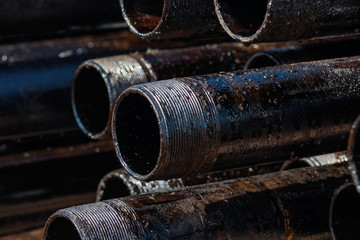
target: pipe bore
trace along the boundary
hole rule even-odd
[[[354,184],[345,184],[336,192],[333,199],[331,204],[330,217],[330,226],[333,237],[334,240],[339,240],[360,239],[360,224],[359,220],[360,212],[360,196],[357,192]]]
[[[121,153],[122,158],[121,160],[127,171],[131,172],[135,177],[139,175],[147,175],[154,169],[157,164],[160,150],[160,132],[158,120],[152,106],[148,100],[140,94],[131,93],[122,99],[124,100],[114,110],[114,116],[118,123],[115,128],[116,144],[118,144],[118,148]]]
[[[76,81],[74,81],[72,101],[73,112],[74,112],[76,121],[83,132],[91,138],[96,138],[97,135],[102,134],[108,123],[110,116],[111,108],[110,110],[109,92],[105,83],[102,75],[96,67],[89,67],[85,68],[81,68],[77,74]]]
[[[164,0],[156,0],[152,1],[144,0],[122,0],[121,3],[123,15],[128,24],[132,31],[141,36],[148,35],[156,31],[156,29],[161,23],[163,17],[163,13],[165,10]]]
[[[45,235],[43,239],[46,240],[50,240],[48,239],[55,240],[61,240],[65,239],[72,240],[79,240],[83,239],[80,236],[76,226],[70,220],[65,217],[58,217],[53,220],[52,223],[47,230],[47,234]]]
[[[236,39],[236,35],[245,38],[249,37],[255,34],[261,26],[265,19],[268,1],[266,0],[243,1],[233,0],[214,0],[217,15],[219,19],[221,24],[226,32],[232,37]]]

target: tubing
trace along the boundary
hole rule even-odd
[[[232,0],[214,0],[216,14],[222,26],[229,36],[246,43],[284,41],[319,38],[341,35],[348,35],[359,34],[360,20],[360,7],[357,0],[342,0],[330,1],[326,0],[312,1],[265,0],[247,1],[247,2]]]
[[[49,218],[44,231],[44,240],[80,239],[206,239],[328,239],[330,235],[328,225],[330,201],[334,190],[350,177],[345,166],[327,166],[329,167],[305,168],[281,172],[190,187],[183,190],[166,193],[148,194],[111,200],[59,210]]]
[[[202,37],[211,38],[226,37],[216,17],[212,1],[208,0],[203,1],[191,0],[184,1],[180,0],[156,0],[151,2],[142,0],[120,0],[123,16],[131,31],[145,39],[157,39],[186,38]]]
[[[303,167],[312,167],[323,166],[342,163],[343,162],[347,162],[347,157],[345,153],[330,153],[332,154],[327,154],[305,158],[290,160],[287,161],[282,165],[281,170],[286,170],[298,168]]]
[[[94,202],[96,197],[96,185],[104,174],[119,166],[113,152],[101,153],[92,152],[84,154],[80,156],[64,158],[58,157],[50,161],[38,162],[19,166],[15,166],[4,168],[0,168],[0,236],[35,228],[43,227],[48,217],[57,210],[66,207],[87,203]]]
[[[48,135],[65,135],[69,132],[76,132],[79,138],[81,134],[74,119],[71,107],[71,87],[76,69],[82,62],[90,58],[106,56],[127,51],[129,47],[145,47],[144,43],[135,40],[128,34],[111,34],[63,39],[58,39],[24,44],[8,45],[0,47],[1,58],[0,71],[1,82],[6,87],[0,88],[0,109],[1,115],[0,138],[1,142]]]
[[[118,1],[114,0],[107,0],[103,1],[97,0],[92,0],[88,1],[84,0],[68,0],[64,1],[60,0],[45,1],[39,0],[13,0],[0,3],[0,35],[7,35],[35,33],[43,34],[45,32],[55,32],[61,30],[72,28],[86,28],[108,23],[119,22],[123,21],[121,15],[121,10]]]
[[[249,69],[267,67],[271,66],[311,61],[320,60],[343,57],[355,56],[360,54],[360,41],[355,39],[356,40],[350,40],[329,42],[321,43],[297,45],[278,48],[272,49],[267,50],[256,53],[252,56],[249,59],[245,64],[244,69]]]
[[[118,98],[115,104],[112,122],[112,133],[117,154],[124,168],[135,178],[143,180],[166,179],[215,170],[227,169],[317,155],[332,152],[342,151],[346,149],[346,139],[351,125],[360,110],[360,73],[360,57],[354,57],[331,60],[285,65],[269,68],[175,79],[137,85],[129,88]]]
[[[233,169],[226,171],[213,172],[205,175],[199,175],[189,178],[182,178],[166,180],[161,180],[146,182],[140,181],[132,177],[123,169],[119,169],[112,171],[104,176],[100,181],[98,185],[96,201],[101,201],[110,199],[149,193],[165,192],[182,189],[186,187],[196,185],[231,179],[256,175],[279,171],[281,164],[270,164],[272,165],[258,166],[253,166],[249,168]]]
[[[360,226],[358,218],[360,214],[360,209],[359,204],[360,200],[360,196],[357,192],[355,185],[350,183],[345,184],[336,191],[332,200],[330,210],[330,227],[332,234],[334,240],[360,239]]]
[[[351,127],[350,132],[348,143],[348,157],[349,169],[351,173],[352,178],[357,190],[360,195],[360,182],[359,178],[360,158],[360,114],[359,117],[356,119]]]
[[[72,105],[74,114],[78,125],[85,135],[93,139],[110,138],[111,136],[110,130],[111,114],[115,100],[124,90],[132,85],[177,77],[198,75],[223,71],[232,71],[242,69],[246,61],[253,53],[257,51],[254,47],[249,48],[245,48],[243,44],[233,43],[224,43],[195,47],[166,50],[149,50],[145,53],[136,53],[105,58],[95,59],[89,60],[82,64],[77,71],[74,81],[72,91]]]

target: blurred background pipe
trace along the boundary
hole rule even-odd
[[[25,35],[29,34],[34,35],[43,35],[49,32],[56,33],[59,31],[73,30],[73,32],[77,30],[89,28],[98,28],[102,25],[107,24],[109,28],[122,28],[125,26],[120,24],[123,20],[121,16],[121,9],[117,0],[70,0],[54,0],[50,1],[36,0],[14,0],[10,1],[1,1],[0,6],[0,36],[13,35]]]
[[[360,41],[356,39],[351,40],[326,42],[289,46],[267,50],[256,53],[252,56],[249,59],[245,64],[244,69],[248,69],[259,68],[278,65],[319,60],[350,56],[355,56],[360,54]]]
[[[360,199],[360,195],[357,193],[355,185],[351,183],[345,184],[336,191],[332,200],[330,210],[330,227],[332,234],[334,240],[360,239],[360,223],[359,219],[360,213],[360,209],[359,205]]]
[[[351,127],[350,132],[348,143],[348,153],[349,169],[351,173],[351,175],[357,190],[360,195],[360,181],[359,177],[360,161],[360,114],[357,119],[356,119]],[[360,111],[357,112],[360,113]]]
[[[113,106],[116,99],[124,90],[132,85],[177,77],[189,76],[226,71],[235,71],[243,68],[245,63],[250,56],[261,49],[265,49],[271,46],[259,46],[246,48],[243,44],[235,43],[223,43],[219,44],[207,45],[194,47],[165,50],[149,50],[144,53],[134,53],[127,55],[121,55],[112,57],[88,60],[81,65],[77,71],[73,84],[72,95],[72,105],[75,118],[81,130],[89,137],[94,139],[109,138],[111,135],[109,131]]]
[[[295,159],[284,162],[281,168],[281,170],[285,170],[294,169],[302,167],[312,167],[323,166],[342,163],[343,162],[347,162],[347,158],[346,153],[330,153],[332,154],[327,154],[316,156],[305,158]]]
[[[350,127],[360,111],[360,57],[351,57],[332,60],[278,66],[270,68],[183,78],[142,84],[128,88],[118,99],[115,105],[113,118],[112,131],[117,154],[124,168],[134,177],[143,180],[166,179],[204,172],[273,162],[345,150]]]
[[[305,168],[215,183],[190,187],[183,190],[165,193],[148,194],[111,200],[59,210],[50,217],[45,227],[44,240],[77,239],[220,239],[329,239],[330,231],[328,226],[330,201],[333,193],[349,176],[346,166],[326,166],[328,167]]]
[[[226,34],[222,29],[216,17],[213,4],[211,0],[205,0],[200,2],[196,0],[189,0],[185,1],[179,0],[156,0],[152,1],[136,0],[120,0],[123,16],[131,31],[143,38],[150,39],[193,38],[225,38]]]
[[[216,14],[224,30],[233,38],[246,43],[285,41],[328,37],[330,36],[359,34],[360,22],[360,6],[357,0],[342,0],[330,1],[326,0],[314,1],[261,0],[251,1],[246,2],[233,0],[214,0]]]
[[[255,166],[238,169],[233,169],[225,171],[214,172],[197,176],[191,177],[166,180],[161,180],[146,182],[138,180],[132,177],[123,169],[119,169],[112,171],[104,176],[99,182],[96,200],[101,201],[110,199],[149,193],[165,192],[174,190],[178,190],[190,186],[220,181],[242,177],[245,177],[279,171],[281,164],[272,164],[260,166]]]

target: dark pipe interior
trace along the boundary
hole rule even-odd
[[[261,26],[264,20],[266,12],[267,6],[267,0],[254,0],[250,1],[228,0],[216,0],[219,5],[219,11],[225,23],[232,33],[245,37],[253,35]]]
[[[288,170],[300,168],[307,167],[309,167],[309,164],[304,161],[295,160],[297,161],[292,161],[287,164],[283,170]]]
[[[75,227],[71,221],[65,218],[61,217],[55,219],[54,220],[50,225],[47,232],[46,237],[45,235],[44,240],[81,240],[81,238]]]
[[[74,102],[77,114],[80,121],[83,126],[87,131],[93,135],[101,133],[105,129],[108,122],[110,116],[110,112],[109,110],[110,106],[109,97],[106,85],[100,73],[94,68],[88,67],[82,69],[78,74],[75,81],[74,90]]]
[[[360,196],[357,192],[354,185],[348,185],[348,187],[342,189],[338,194],[333,202],[331,220],[332,225],[331,226],[335,239],[339,240],[360,239]]]
[[[105,182],[105,188],[103,189],[103,193],[101,197],[101,200],[106,200],[110,199],[123,197],[128,196],[130,196],[130,192],[128,188],[121,179],[116,177],[114,177],[107,179]]]
[[[159,24],[161,20],[162,15],[164,6],[163,0],[151,0],[153,1],[145,0],[123,0],[123,7],[124,5],[123,11],[125,11],[126,15],[130,21],[132,26],[135,27],[138,32],[144,34],[152,32]]]
[[[124,97],[119,105],[115,114],[116,120],[116,136],[118,141],[118,145],[123,159],[129,168],[135,173],[142,175],[146,175],[152,171],[155,168],[159,154],[160,148],[160,138],[159,127],[156,115],[151,105],[142,95],[134,93],[130,93]]]
[[[276,59],[264,54],[256,54],[250,59],[245,68],[248,69],[260,68],[272,66],[280,65],[280,61],[279,63]]]

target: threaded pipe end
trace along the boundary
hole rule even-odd
[[[46,240],[57,240],[80,239],[78,240],[99,239],[126,240],[141,239],[144,235],[144,231],[133,209],[129,205],[119,200],[115,199],[109,201],[93,203],[64,209],[58,211],[49,218],[46,224],[43,239]]]
[[[142,180],[165,179],[189,175],[210,170],[214,164],[217,147],[218,130],[219,126],[216,107],[208,93],[200,82],[188,82],[175,79],[138,85],[130,88],[123,93],[115,103],[112,130],[113,137],[117,154],[124,168],[134,177]]]

